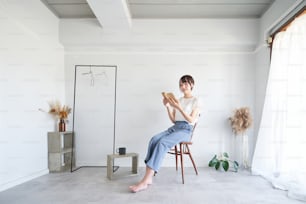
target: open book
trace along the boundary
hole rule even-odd
[[[178,98],[177,100],[173,93],[169,92],[170,93],[162,92],[163,97],[168,100],[171,99],[172,99],[177,102],[178,102]]]

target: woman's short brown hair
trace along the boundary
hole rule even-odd
[[[192,76],[190,75],[183,75],[180,79],[180,83],[184,83],[187,82],[193,89],[194,84],[194,80]]]

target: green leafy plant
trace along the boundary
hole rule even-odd
[[[236,161],[230,160],[229,157],[228,153],[224,152],[219,156],[215,155],[209,162],[209,167],[213,167],[217,170],[221,167],[225,170],[223,171],[228,171],[231,164],[233,167],[235,172],[237,172],[239,167],[239,163]]]

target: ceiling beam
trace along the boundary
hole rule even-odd
[[[129,29],[131,26],[131,15],[129,10],[128,5],[126,0],[87,0],[87,2],[97,18],[103,29]]]

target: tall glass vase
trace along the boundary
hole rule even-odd
[[[240,136],[242,136],[242,160],[243,158],[242,162],[242,166],[245,168],[249,168],[249,148],[248,135],[244,133]]]
[[[248,135],[244,133],[240,134],[235,136],[234,154],[234,159],[238,162],[240,167],[243,168],[249,168],[249,148]]]

